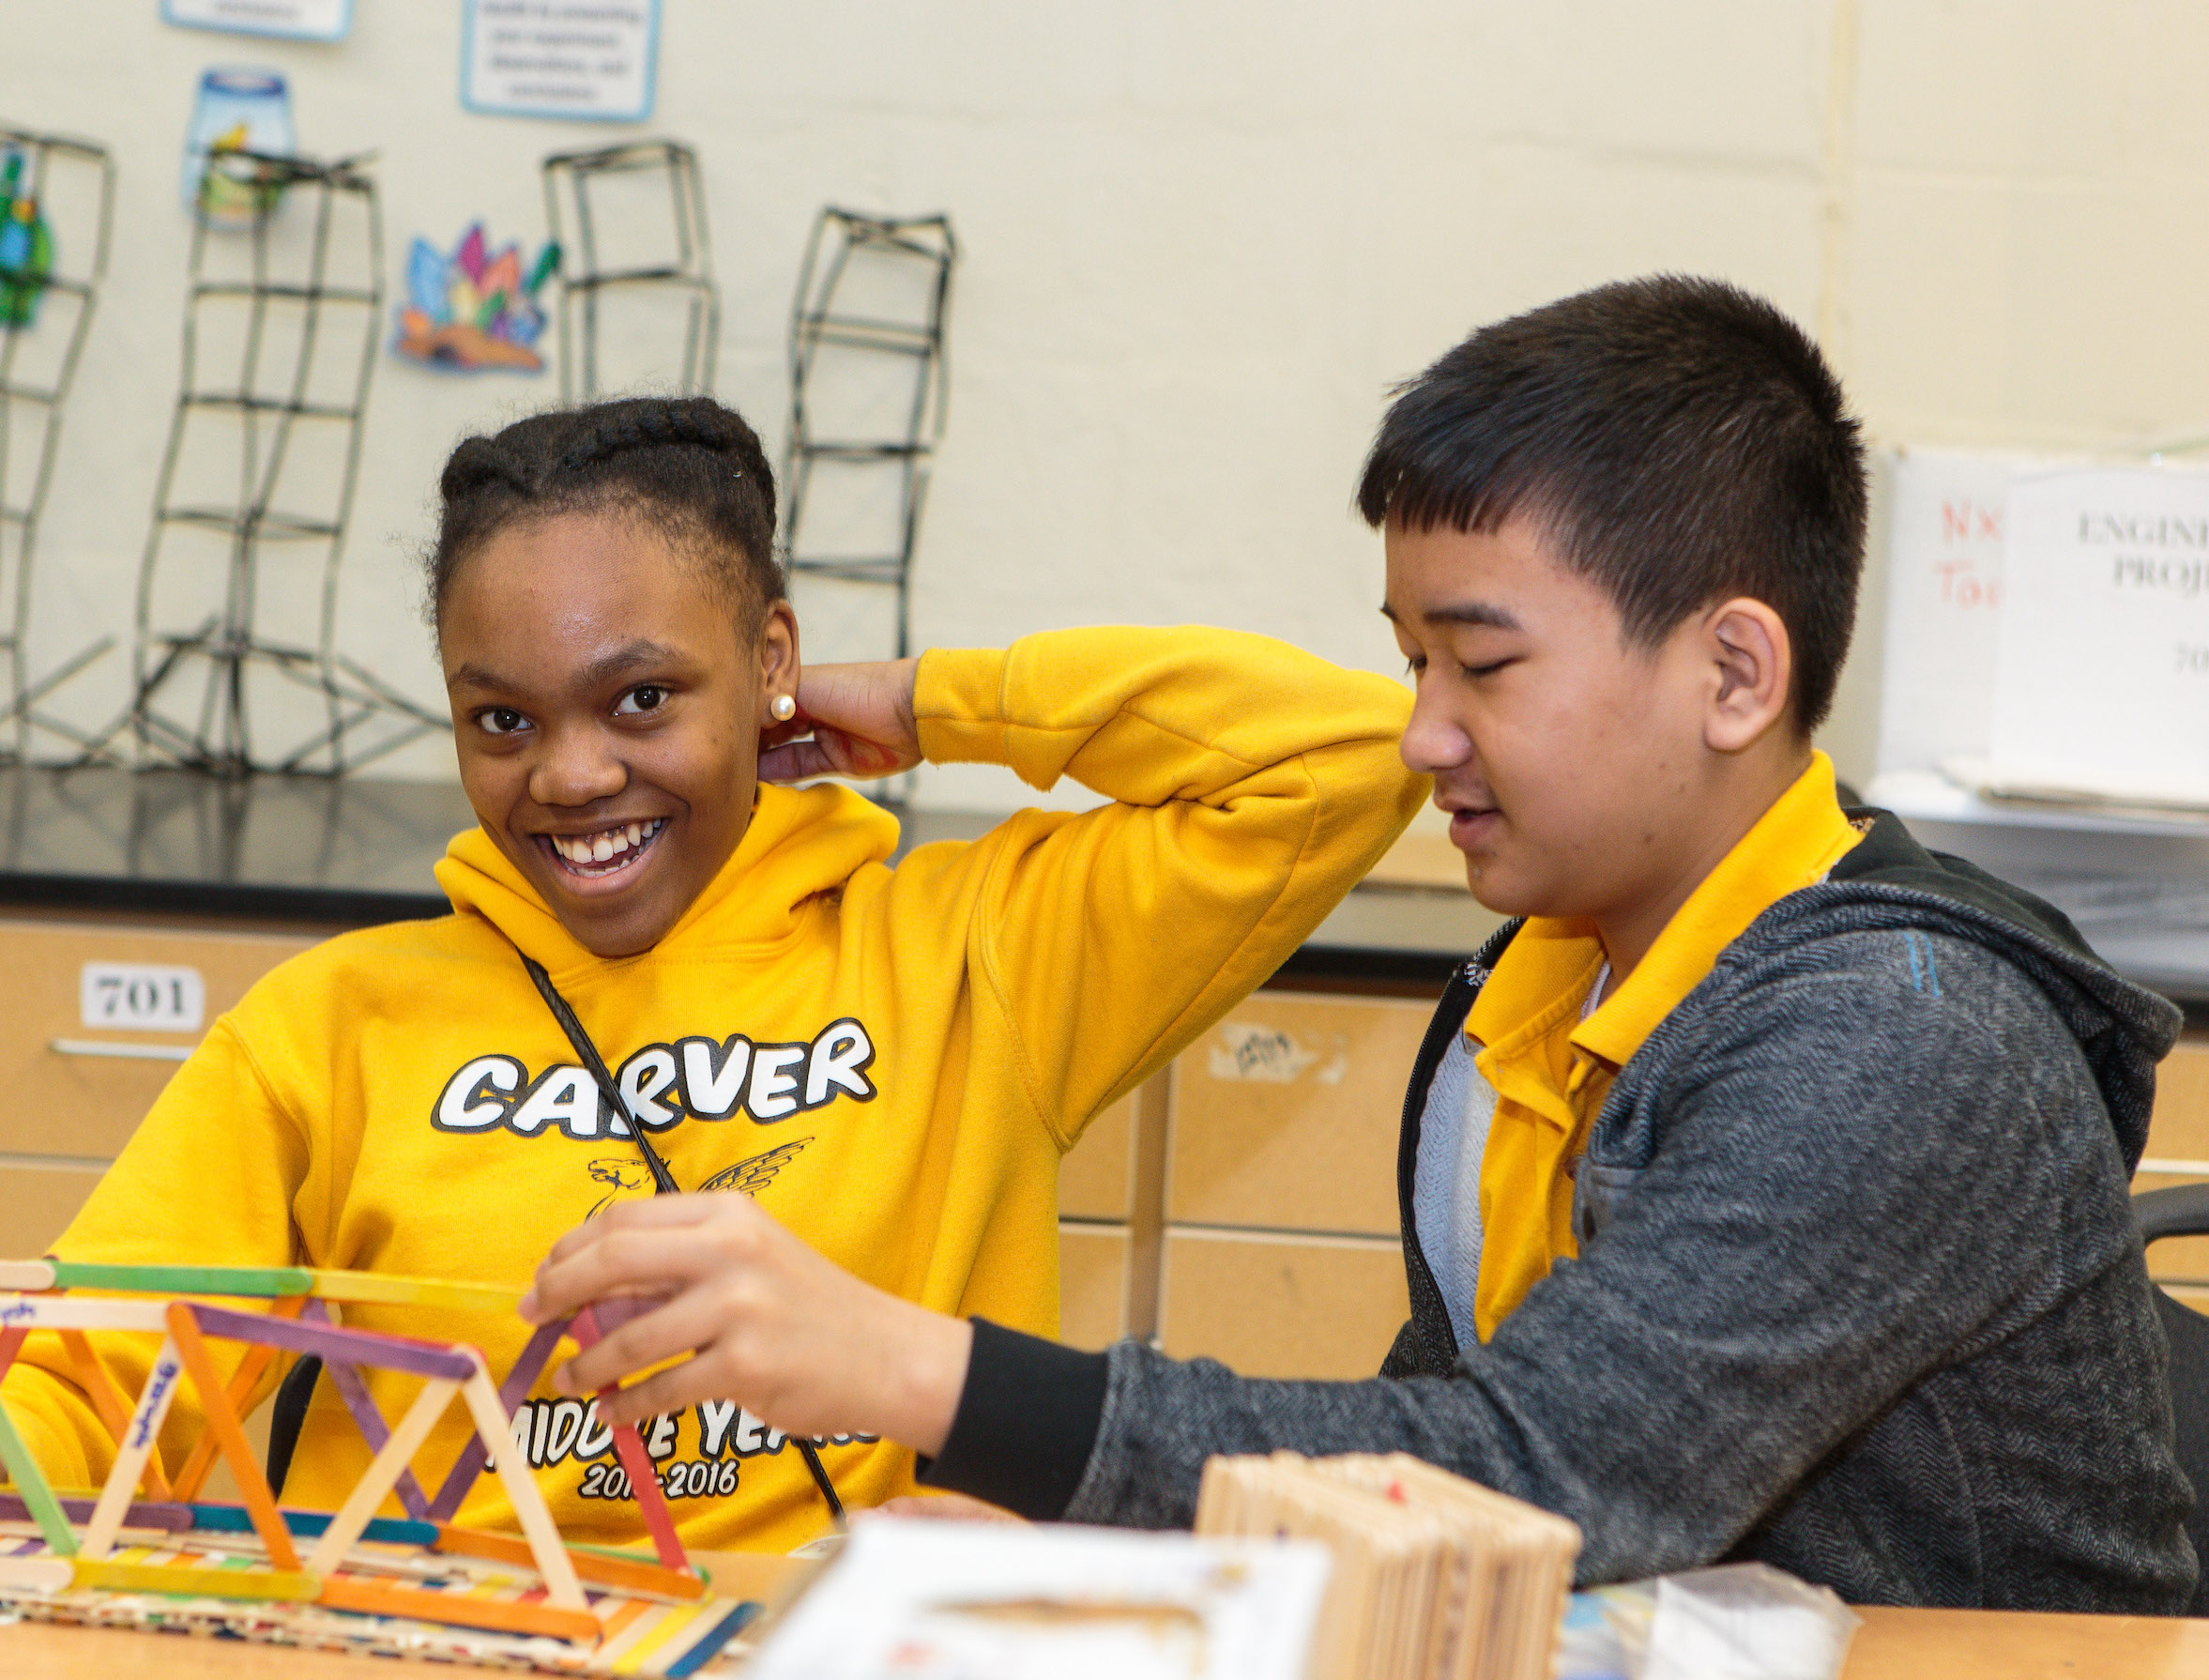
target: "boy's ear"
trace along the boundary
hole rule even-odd
[[[1705,615],[1701,638],[1708,664],[1708,685],[1703,731],[1705,745],[1716,752],[1730,754],[1744,751],[1783,723],[1790,710],[1792,669],[1791,647],[1785,622],[1770,605],[1753,598],[1742,597],[1725,602]]]

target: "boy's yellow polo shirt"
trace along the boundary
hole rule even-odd
[[[1774,902],[1821,879],[1861,836],[1839,809],[1831,760],[1814,751],[1811,764],[1694,891],[1632,972],[1583,1020],[1582,1012],[1606,959],[1592,924],[1583,920],[1530,918],[1507,947],[1469,1014],[1465,1031],[1479,1046],[1474,1065],[1497,1094],[1481,1177],[1482,1244],[1475,1305],[1476,1332],[1484,1343],[1558,1259],[1577,1253],[1571,1227],[1572,1168],[1615,1075],[1661,1022],[1710,971],[1721,952]]]

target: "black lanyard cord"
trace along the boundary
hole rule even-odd
[[[536,987],[586,1068],[594,1079],[613,1116],[627,1125],[654,1182],[655,1194],[678,1194],[680,1189],[666,1163],[645,1134],[641,1119],[632,1115],[605,1062],[569,1004],[555,987],[546,970],[526,953],[518,953]]]
[[[604,1061],[580,1021],[541,964],[517,948],[517,952],[537,989],[615,1116],[627,1124],[654,1182],[655,1195],[681,1193],[666,1162],[647,1138],[640,1117],[632,1113]],[[814,1443],[800,1436],[792,1438],[830,1512],[834,1530],[840,1534],[847,1529],[846,1511]]]

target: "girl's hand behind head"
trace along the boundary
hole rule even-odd
[[[811,666],[802,671],[797,690],[798,711],[791,721],[763,731],[757,777],[764,782],[795,782],[830,776],[869,780],[896,774],[919,765],[922,758],[914,713],[917,657],[899,661]]]

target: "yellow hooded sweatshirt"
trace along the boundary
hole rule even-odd
[[[1410,698],[1400,686],[1251,635],[1201,629],[1053,632],[997,651],[932,651],[921,663],[915,708],[929,759],[1004,763],[1039,788],[1068,775],[1116,802],[1081,815],[1022,811],[976,842],[922,846],[891,869],[896,820],[845,787],[767,788],[735,853],[659,946],[630,959],[600,960],[576,943],[481,830],[461,833],[436,869],[454,913],[339,936],[279,966],[210,1029],[55,1248],[74,1261],[294,1263],[524,1285],[555,1240],[610,1199],[651,1193],[628,1124],[607,1111],[521,965],[516,946],[548,968],[685,1190],[740,1190],[829,1258],[876,1285],[930,1307],[1051,1336],[1058,1326],[1057,1180],[1059,1159],[1093,1115],[1164,1064],[1273,970],[1393,842],[1424,794],[1396,757]],[[797,1451],[734,1403],[692,1407],[643,1431],[687,1544],[785,1550],[826,1532],[826,1508]],[[514,1425],[561,1530],[574,1541],[635,1542],[642,1526],[595,1411],[540,1387]],[[52,1478],[93,1486],[110,1464],[110,1441],[51,1336],[34,1336],[5,1383],[6,1406]],[[284,1493],[286,1504],[334,1509],[370,1460],[367,1448],[327,1380],[318,1385]],[[502,1377],[528,1333],[504,1313],[358,1307],[350,1324],[477,1344]],[[865,1507],[913,1489],[910,1453],[864,1440],[827,1443],[821,1458],[845,1502]],[[127,1392],[139,1390],[152,1349],[120,1334],[97,1339]],[[510,1507],[487,1475],[459,1512],[464,1525],[510,1528]],[[439,1479],[465,1438],[457,1406],[416,1462]],[[187,1394],[161,1437],[172,1471],[203,1428]],[[370,1385],[387,1419],[400,1415],[415,1380],[379,1376]]]

